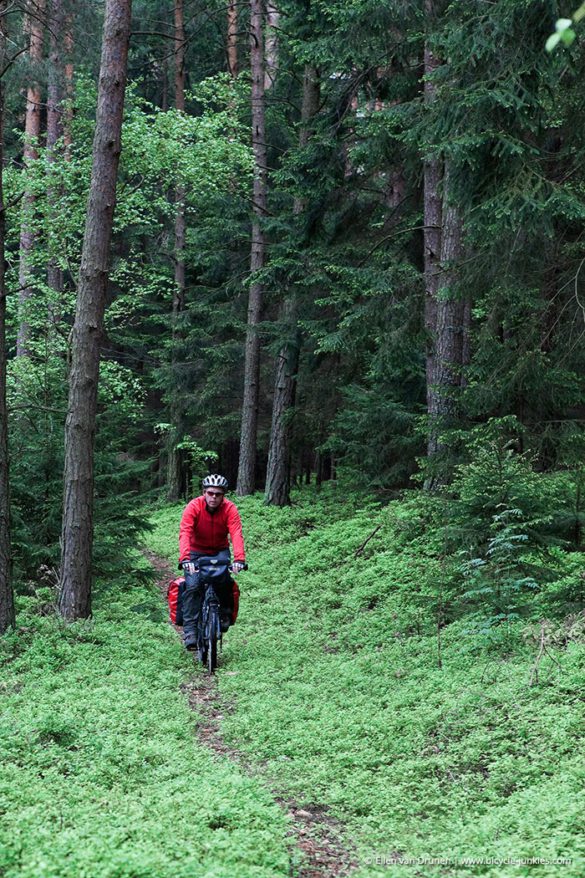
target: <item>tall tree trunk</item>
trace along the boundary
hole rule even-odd
[[[63,55],[62,48],[60,44],[64,21],[62,6],[62,0],[50,0],[49,21],[50,45],[47,91],[47,149],[49,163],[54,163],[57,157],[56,152],[58,142],[63,135],[62,112],[64,72],[62,59]],[[58,293],[62,293],[64,284],[63,271],[58,262],[55,255],[51,254],[47,268],[47,282],[49,287]],[[58,309],[52,306],[51,315],[53,320],[58,319]],[[52,193],[56,196],[58,192],[50,191],[49,200],[53,203]]]
[[[294,292],[283,301],[281,311],[281,320],[288,335],[279,352],[277,360],[272,413],[272,418],[265,490],[265,503],[280,506],[290,505],[290,439],[294,407],[301,340],[297,327],[297,303]]]
[[[281,316],[286,338],[279,352],[277,360],[265,494],[265,503],[281,506],[290,504],[290,443],[301,341],[297,323],[297,297],[294,288],[282,303]],[[299,139],[301,148],[307,144],[309,137],[309,123],[318,110],[320,92],[318,75],[314,67],[307,65],[304,72],[300,135]],[[295,217],[300,217],[306,207],[302,198],[298,197],[294,199],[293,210]]]
[[[33,78],[27,89],[25,120],[25,139],[23,157],[25,167],[38,157],[37,146],[41,131],[41,88],[39,82],[35,80],[43,55],[44,24],[42,20],[46,7],[46,0],[30,0],[25,18],[25,25],[30,37],[29,54]],[[35,199],[31,191],[25,191],[22,203],[22,212],[20,242],[19,283],[19,309],[20,313],[16,352],[18,356],[29,355],[30,327],[27,313],[29,301],[33,296],[31,257],[34,245],[34,234],[32,226]]]
[[[121,145],[121,132],[127,69],[132,0],[106,0],[92,169],[74,325],[72,332],[72,356],[68,409],[65,432],[64,500],[62,538],[60,612],[67,619],[85,618],[91,614],[91,571],[93,535],[94,442],[101,338],[107,291],[109,254],[116,195],[116,184]]]
[[[462,253],[462,222],[460,209],[452,200],[449,165],[446,165],[443,181],[443,222],[441,246],[441,266],[440,287],[437,305],[435,368],[437,417],[451,424],[458,408],[457,391],[461,384],[463,357],[463,342],[464,302],[454,291],[458,278],[458,266]]]
[[[185,112],[185,50],[186,40],[184,18],[184,0],[175,0],[174,15],[174,47],[175,69],[175,106],[177,110]]]
[[[439,289],[442,227],[442,198],[441,193],[443,170],[442,159],[435,154],[425,158],[423,165],[424,185],[424,263],[425,295],[424,318],[427,342],[426,364],[427,407],[429,415],[436,409],[435,365],[436,353],[437,294]],[[424,52],[424,70],[425,74],[424,93],[425,106],[430,107],[436,99],[436,87],[431,77],[439,64],[427,41]],[[434,456],[437,449],[437,434],[432,422],[429,427],[427,450],[428,457]],[[427,14],[433,13],[432,0],[426,0],[425,6]]]
[[[185,209],[185,192],[183,186],[178,186],[175,195],[175,284],[172,307],[172,361],[173,373],[176,360],[176,347],[178,340],[178,320],[180,313],[184,310],[186,281],[185,264],[185,240],[186,232]],[[169,438],[167,476],[167,498],[172,502],[178,500],[181,495],[182,456],[176,445],[181,438],[180,431],[181,413],[176,391],[173,387],[170,409],[171,430]],[[184,0],[175,0],[175,32],[174,36],[175,50],[175,105],[177,110],[185,112],[185,45]]]
[[[252,235],[250,268],[253,276],[265,266],[265,236],[261,221],[266,214],[267,198],[267,163],[265,129],[265,105],[264,82],[263,0],[251,0],[251,61],[252,83],[252,143],[255,163],[253,193],[255,219],[252,225]],[[253,277],[249,291],[247,327],[245,349],[244,380],[238,477],[236,491],[239,496],[251,494],[255,488],[255,478],[257,427],[259,398],[260,344],[258,329],[261,318],[263,298],[263,285]]]
[[[237,77],[239,71],[238,62],[237,40],[238,26],[238,21],[237,4],[236,0],[228,0],[227,13],[227,53],[228,69],[229,73],[233,78]]]
[[[72,137],[71,128],[73,116],[73,110],[71,105],[74,97],[74,75],[73,52],[74,41],[73,40],[73,18],[71,12],[65,14],[65,27],[63,39],[64,65],[64,94],[66,102],[65,110],[63,120],[63,137],[65,156],[68,160],[70,157],[70,148],[72,144]]]
[[[12,565],[10,530],[9,465],[8,446],[6,371],[7,356],[6,349],[6,324],[5,247],[5,217],[3,187],[4,106],[4,84],[0,78],[0,635],[15,624],[14,603],[11,577]],[[9,0],[0,0],[0,71],[5,69],[7,57],[7,44],[6,11]]]
[[[264,78],[265,90],[268,91],[274,84],[276,79],[279,63],[279,40],[278,31],[280,19],[280,13],[275,0],[267,0],[266,11],[265,61],[265,80]]]
[[[458,266],[462,253],[462,221],[460,209],[453,203],[450,182],[450,171],[447,164],[443,177],[442,223],[440,261],[436,296],[433,306],[434,325],[431,335],[432,355],[431,368],[427,376],[427,396],[429,427],[427,454],[430,458],[445,451],[440,435],[444,429],[454,425],[458,412],[458,391],[462,384],[464,359],[468,354],[468,333],[465,326],[471,314],[466,302],[454,292],[458,277]],[[440,473],[432,474],[426,488],[436,487],[445,480]]]
[[[433,457],[437,462],[445,449],[440,438],[442,430],[454,423],[458,406],[458,392],[463,380],[463,365],[469,354],[469,336],[470,306],[454,293],[462,251],[462,221],[461,212],[452,197],[449,166],[442,157],[435,154],[427,157],[424,162],[424,227],[425,323],[427,338],[426,370],[428,426],[427,455],[431,465],[425,484],[426,489],[433,489],[444,482],[444,475],[432,465]],[[436,98],[436,87],[432,77],[439,64],[427,37],[424,53],[424,98],[426,106],[431,110]],[[435,0],[425,0],[425,12],[429,28],[435,15]]]

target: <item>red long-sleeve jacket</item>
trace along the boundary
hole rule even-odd
[[[229,548],[228,533],[231,540],[234,560],[245,562],[245,553],[241,521],[239,513],[235,504],[224,498],[219,507],[210,512],[202,495],[190,501],[183,511],[179,534],[179,562],[189,560],[191,552],[213,555],[223,549]]]

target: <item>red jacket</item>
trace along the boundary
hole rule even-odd
[[[234,560],[245,562],[245,552],[240,515],[235,504],[224,498],[221,504],[211,513],[208,509],[204,497],[200,496],[190,501],[184,509],[180,525],[179,540],[179,562],[189,560],[191,551],[212,555],[228,547],[228,533],[232,544]]]

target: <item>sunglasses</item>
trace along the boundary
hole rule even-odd
[[[224,492],[219,491],[215,491],[207,490],[205,492],[208,496],[213,497],[222,497],[224,496]]]

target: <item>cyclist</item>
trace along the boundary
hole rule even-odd
[[[196,562],[201,556],[218,556],[229,565],[229,551],[228,534],[231,541],[234,557],[232,568],[234,574],[239,573],[245,566],[245,552],[240,515],[235,504],[225,498],[228,482],[224,476],[217,474],[205,476],[202,482],[203,494],[187,503],[182,515],[179,534],[179,562],[185,574],[185,591],[183,599],[183,637],[185,647],[190,650],[197,649],[197,631],[205,587],[199,580]],[[222,630],[227,630],[230,624],[233,599],[231,579],[215,587],[222,608],[220,613]]]

